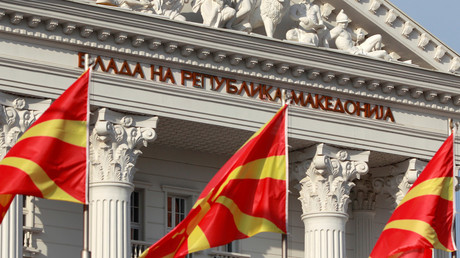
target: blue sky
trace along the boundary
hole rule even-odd
[[[460,0],[439,0],[435,1],[431,0],[388,0],[391,2],[436,37],[459,54],[460,54]]]

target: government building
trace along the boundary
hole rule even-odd
[[[84,72],[86,62],[94,68],[90,88],[91,120],[90,124],[89,247],[92,258],[136,258],[183,220],[205,186],[218,170],[247,139],[273,116],[285,101],[290,104],[288,122],[289,166],[288,258],[364,258],[368,256],[391,214],[427,163],[449,134],[449,121],[460,122],[460,55],[387,0],[16,0],[0,0],[0,138],[2,158],[33,121]],[[0,227],[0,258],[34,257],[39,258],[81,257],[83,242],[83,205],[18,195]],[[191,258],[282,258],[281,234],[262,233],[253,237],[191,254]],[[445,258],[451,254],[435,251],[432,257]]]

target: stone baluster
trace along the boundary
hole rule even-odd
[[[130,196],[134,188],[133,181],[137,157],[142,153],[139,149],[143,146],[147,146],[147,143],[156,140],[155,130],[157,122],[157,117],[130,116],[105,109],[101,109],[97,112],[95,124],[90,137],[90,158],[91,162],[89,207],[90,213],[89,225],[90,229],[90,249],[92,257],[105,258],[128,258],[130,254],[130,221],[129,204]]]
[[[367,163],[369,155],[369,151],[342,150],[323,144],[319,144],[303,151],[291,154],[291,161],[295,163],[295,174],[304,176],[300,181],[301,188],[299,200],[301,201],[302,209],[303,213],[301,217],[305,226],[305,258],[341,258],[346,257],[345,232],[345,224],[348,219],[347,208],[350,200],[349,196],[351,188],[354,186],[353,180],[367,173],[369,169]]]
[[[29,126],[34,122],[41,112],[45,110],[50,105],[50,100],[41,100],[25,98],[21,98],[0,92],[0,160],[4,158],[9,149],[13,146]],[[22,196],[15,197],[8,210],[0,226],[0,258],[18,258],[23,256],[22,221]]]

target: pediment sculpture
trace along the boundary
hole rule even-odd
[[[314,2],[310,0],[304,0],[302,3],[291,5],[289,12],[290,18],[299,23],[298,27],[288,30],[286,34],[286,38],[287,40],[299,42],[316,46],[320,46],[320,39],[324,38],[326,30],[326,26],[321,15],[321,11],[319,6],[310,2]]]
[[[348,28],[348,22],[349,24],[348,16],[341,10],[336,18],[336,26],[332,29],[327,32],[325,37],[324,46],[328,47],[333,43],[337,49],[353,54],[370,56],[371,57],[382,58],[390,62],[392,59],[386,51],[381,49],[382,43],[382,36],[378,34],[365,38],[364,33],[360,30],[356,33]]]
[[[123,8],[144,13],[156,14],[164,16],[169,18],[175,20],[185,21],[187,19],[181,14],[184,4],[184,0],[97,0],[96,3],[103,5],[117,6]]]
[[[264,26],[267,36],[272,38],[276,28],[289,8],[290,4],[289,0],[194,0],[192,3],[193,12],[201,11],[201,15],[203,19],[203,24],[214,27],[223,27],[240,31],[251,32],[253,29]]]
[[[332,22],[325,20],[320,6],[314,3],[314,0],[305,0],[291,5],[290,0],[192,0],[191,5],[193,12],[201,14],[204,25],[217,28],[224,28],[248,32],[263,26],[268,37],[273,37],[276,28],[286,14],[297,23],[296,27],[287,29],[285,36],[286,40],[310,45],[337,49],[351,54],[368,56],[393,61],[392,57],[382,48],[382,37],[379,33],[366,38],[362,30],[352,31],[348,26],[350,21],[342,9],[336,16],[336,21]],[[140,12],[161,15],[174,20],[187,21],[181,13],[184,6],[184,0],[96,0],[97,4],[116,6]]]

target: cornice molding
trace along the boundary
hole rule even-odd
[[[160,83],[101,73],[93,73],[94,84],[107,85],[116,88],[126,88],[126,84],[134,90],[160,96],[172,95],[185,98],[189,101],[195,102],[208,101],[212,99],[213,104],[223,106],[230,105],[236,109],[241,110],[251,107],[251,111],[260,113],[277,111],[278,106],[273,103],[213,92],[205,92],[193,88],[173,87],[166,87]],[[212,110],[192,110],[185,108],[178,108],[172,109],[159,103],[140,100],[119,99],[94,93],[91,101],[93,106],[105,107],[121,111],[124,113],[139,114],[180,119],[196,122],[221,126],[228,126],[239,130],[256,131],[265,121],[250,120],[232,116],[228,117],[217,116]],[[397,132],[398,136],[429,142],[440,143],[445,139],[445,132],[434,132],[398,124],[358,117],[346,116],[336,113],[298,107],[291,107],[290,116],[293,121],[307,120],[314,124],[320,124],[336,126],[338,120],[342,126],[352,126],[358,130],[379,131],[386,135],[391,135]],[[388,145],[385,140],[377,138],[370,140],[364,140],[356,136],[343,137],[342,132],[338,131],[333,134],[329,133],[325,134],[306,127],[295,125],[290,128],[290,138],[347,146],[351,148],[360,148],[378,151],[385,151],[410,157],[415,157],[427,159],[431,158],[435,150],[431,151],[405,145],[404,143]],[[64,89],[59,85],[49,85],[45,88],[41,85],[37,84],[32,87],[29,83],[5,81],[0,80],[0,86],[2,90],[40,97],[55,99]],[[30,73],[40,73],[44,76],[58,76],[67,77],[71,80],[80,74],[82,70],[49,66],[37,63],[26,63]],[[20,70],[24,63],[20,60],[11,60],[0,58],[0,67],[6,65]],[[443,115],[444,111],[439,111],[439,115]]]
[[[8,26],[1,26],[0,30],[6,33],[69,44],[99,51],[103,51],[206,67],[218,70],[230,70],[246,75],[255,75],[278,81],[300,84],[305,81],[303,74],[309,74],[315,70],[328,80],[333,80],[345,86],[352,82],[342,79],[347,76],[351,79],[362,78],[364,84],[375,90],[381,89],[383,93],[392,93],[397,86],[424,90],[431,89],[437,94],[447,94],[454,104],[460,105],[459,93],[455,89],[458,84],[458,77],[446,73],[431,71],[400,63],[393,63],[371,58],[347,54],[336,50],[311,47],[300,44],[273,39],[260,35],[220,29],[210,28],[200,24],[173,21],[160,16],[135,13],[117,8],[101,6],[82,2],[49,0],[46,4],[41,1],[25,1],[19,0],[12,3],[0,3],[5,16],[39,20],[48,27],[53,26],[45,32],[37,31],[37,25],[20,28],[21,22],[16,21]],[[76,31],[80,31],[80,35],[67,35],[69,26]],[[189,57],[194,51],[199,59],[192,61]],[[102,19],[100,15],[101,10],[105,11]],[[247,63],[244,69],[240,69],[243,63]],[[58,28],[59,23],[62,27],[62,33]],[[405,91],[398,91],[402,96]],[[248,67],[248,62],[254,65]],[[209,54],[203,56],[204,51]],[[131,43],[129,48],[126,42]],[[93,36],[86,34],[91,32]],[[267,63],[273,64],[267,67]]]
[[[34,17],[47,24],[54,23],[54,30],[61,24],[64,32],[69,25],[76,26],[80,33],[80,39],[71,35],[57,36],[59,31],[52,31],[29,33],[23,28],[13,28],[21,24],[0,28],[5,32],[91,48],[149,58],[172,60],[185,63],[190,60],[183,53],[197,52],[198,58],[204,49],[210,53],[201,60],[206,59],[211,53],[214,57],[214,61],[210,68],[225,69],[221,59],[227,59],[229,63],[234,65],[242,62],[235,62],[235,53],[248,62],[251,58],[261,73],[276,80],[295,81],[299,68],[307,72],[318,67],[320,73],[334,73],[338,79],[341,74],[352,78],[363,78],[367,81],[379,80],[383,84],[401,84],[411,89],[417,87],[429,89],[438,84],[440,79],[449,85],[458,85],[456,76],[451,77],[447,74],[422,69],[400,63],[391,63],[366,57],[350,55],[336,50],[311,47],[300,44],[273,39],[261,35],[253,34],[248,37],[247,33],[211,28],[199,24],[173,21],[157,15],[148,15],[135,13],[117,8],[96,5],[89,3],[51,0],[46,3],[34,1],[25,1],[19,0],[20,4],[0,3],[7,17],[20,15],[24,18]],[[274,67],[283,67],[283,69],[267,69],[266,62],[272,63]],[[83,32],[92,33],[98,38],[90,37]],[[127,48],[124,42],[131,42],[131,47]],[[104,16],[101,20],[100,10],[104,10]],[[244,69],[235,69],[242,73]],[[287,69],[292,73],[286,74]],[[108,44],[115,42],[115,46]],[[124,39],[120,40],[121,35]]]

